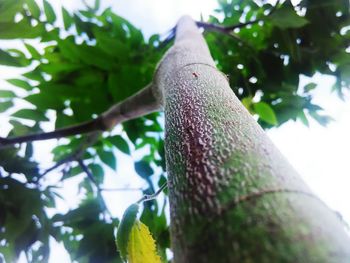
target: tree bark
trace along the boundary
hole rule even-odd
[[[310,190],[271,142],[233,93],[224,74],[218,71],[201,34],[191,18],[183,16],[178,23],[175,44],[167,53],[159,65],[153,81],[165,110],[165,144],[171,217],[171,236],[175,263],[198,262],[309,262],[350,262],[350,241],[343,225],[333,212],[319,199]]]

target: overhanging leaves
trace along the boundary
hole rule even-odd
[[[54,23],[56,19],[56,16],[53,8],[50,3],[46,0],[43,0],[44,10],[47,20],[50,23]]]
[[[254,110],[259,116],[259,118],[263,120],[272,125],[276,125],[277,123],[277,119],[275,114],[273,110],[267,103],[263,102],[260,102],[253,104]]]
[[[276,26],[282,29],[291,28],[298,28],[303,26],[307,24],[308,20],[303,17],[299,16],[296,12],[293,6],[289,0],[283,4],[281,8],[279,8],[270,16],[269,16],[268,20]]]

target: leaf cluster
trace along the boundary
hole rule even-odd
[[[290,120],[299,120],[308,126],[308,118],[313,118],[321,124],[326,125],[331,119],[322,112],[322,108],[313,102],[313,91],[316,87],[315,83],[310,83],[303,87],[299,87],[301,75],[311,77],[318,72],[336,77],[336,83],[332,88],[342,99],[344,89],[348,89],[350,85],[349,74],[350,52],[349,54],[350,36],[349,27],[350,23],[349,2],[341,0],[303,0],[296,7],[288,0],[274,6],[267,2],[260,3],[253,1],[232,1],[220,0],[216,15],[210,17],[210,22],[227,26],[232,26],[241,22],[248,23],[252,21],[249,25],[235,29],[232,33],[218,38],[218,33],[208,33],[206,37],[213,56],[219,68],[228,76],[231,87],[251,113],[259,115],[259,122],[263,127],[268,128],[276,124],[280,125]]]
[[[142,32],[110,9],[101,10],[97,0],[94,7],[87,6],[73,14],[64,8],[57,12],[48,1],[43,1],[41,5],[33,0],[5,0],[0,2],[0,39],[9,41],[19,39],[23,41],[21,47],[0,50],[0,65],[21,68],[24,72],[19,78],[6,80],[13,88],[0,90],[0,111],[9,116],[9,123],[12,127],[7,136],[15,136],[42,131],[42,125],[53,120],[55,129],[91,119],[118,102],[137,92],[151,80],[155,67],[165,50],[158,48],[159,36],[155,35],[146,41]],[[116,173],[118,165],[116,153],[129,155],[135,151],[143,152],[142,158],[135,162],[135,170],[145,182],[142,193],[153,193],[158,178],[163,182],[165,176],[159,177],[163,170],[155,172],[153,168],[165,166],[161,125],[158,112],[139,119],[124,123],[120,133],[105,134],[99,135],[92,145],[85,145],[86,138],[77,135],[57,144],[52,150],[53,162],[64,163],[59,168],[60,178],[58,184],[74,177],[83,177],[78,187],[83,194],[83,199],[76,209],[63,214],[54,209],[61,189],[47,185],[45,172],[34,159],[35,151],[31,143],[10,148],[0,149],[0,183],[2,187],[0,202],[1,210],[0,257],[7,262],[13,262],[23,251],[30,262],[46,262],[49,254],[49,239],[54,238],[58,242],[62,242],[73,260],[81,262],[121,262],[115,247],[113,232],[119,221],[110,215],[104,202],[101,188],[106,173]],[[154,201],[149,212],[142,215],[147,225],[153,219],[151,230],[157,237],[161,234],[168,235],[164,209],[158,213],[158,205]],[[77,159],[71,158],[72,154],[78,152],[83,146],[88,148]],[[12,111],[17,104],[24,105],[22,109]],[[169,242],[160,249],[164,253]],[[85,168],[89,171],[90,177],[85,175]],[[86,168],[80,165],[79,160],[86,164]],[[24,226],[15,228],[15,224]],[[49,115],[54,112],[54,119]],[[19,186],[14,187],[9,182]]]

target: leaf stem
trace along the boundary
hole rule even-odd
[[[141,199],[136,202],[138,204],[142,202],[153,200],[168,186],[166,181],[156,192],[150,195],[144,195]]]

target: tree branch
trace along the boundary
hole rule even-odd
[[[237,28],[241,28],[245,27],[249,25],[255,24],[261,21],[262,21],[274,13],[279,5],[280,1],[281,0],[277,0],[275,5],[272,7],[270,12],[266,16],[262,18],[249,21],[243,23],[239,23],[234,25],[228,26],[223,26],[216,24],[208,23],[200,21],[197,21],[196,23],[198,27],[201,27],[208,30],[215,31],[227,34],[231,36],[233,36],[235,35],[232,35],[232,31]]]
[[[27,142],[57,138],[66,137],[73,135],[87,133],[98,130],[103,130],[103,123],[100,117],[99,118],[86,122],[76,125],[63,128],[50,132],[46,132],[21,136],[17,137],[9,138],[4,138],[0,137],[0,147],[13,144]]]
[[[240,25],[240,24],[235,25],[227,27],[218,24],[206,23],[208,22],[197,21],[196,24],[199,27],[201,27],[205,29],[206,30],[215,31],[227,34],[228,33],[229,33],[234,29],[241,26]],[[233,29],[228,29],[231,28]]]
[[[168,33],[166,38],[159,44],[158,48],[159,50],[164,48],[165,47],[174,39],[176,32],[176,26],[172,28]]]
[[[140,199],[136,202],[139,203],[152,200],[156,198],[168,185],[167,186],[167,182],[166,182],[154,193],[149,195],[145,195]]]
[[[72,136],[73,135],[90,133],[96,131],[103,131],[111,129],[116,125],[124,121],[139,117],[159,109],[160,105],[153,93],[153,84],[151,83],[137,93],[121,102],[114,105],[110,109],[103,113],[96,119],[72,126],[55,130],[56,131],[33,134],[10,138],[6,138],[0,137],[0,148],[10,145],[27,142],[57,138]]]
[[[142,188],[130,188],[126,187],[114,188],[108,188],[100,187],[93,176],[93,175],[89,169],[81,159],[77,159],[76,161],[77,161],[79,165],[82,169],[87,175],[88,177],[93,183],[96,187],[98,192],[101,194],[102,191],[142,191]],[[163,185],[160,190],[158,190],[156,194],[158,195],[160,192],[160,191],[164,189],[166,185],[165,186]]]
[[[43,177],[50,172],[56,169],[62,165],[66,163],[68,163],[81,158],[87,148],[94,144],[98,139],[101,133],[99,132],[95,132],[93,133],[88,135],[85,139],[79,146],[76,151],[75,151],[69,155],[64,158],[60,160],[51,167],[47,169],[37,177],[37,182]]]
[[[79,159],[77,159],[78,164],[79,164],[83,171],[87,174],[88,178],[92,181],[95,186],[97,190],[97,197],[101,198],[102,204],[104,209],[108,214],[111,217],[109,218],[113,218],[113,216],[111,212],[109,210],[105,203],[104,199],[102,195],[102,190],[99,185],[97,181],[95,179],[93,175],[89,169],[84,163],[83,160]]]
[[[264,19],[272,14],[277,8],[281,0],[277,0],[275,5],[271,8],[271,10],[268,15],[267,14],[264,18],[248,21],[243,23],[239,23],[234,25],[228,26],[223,26],[216,24],[209,23],[201,21],[197,21],[196,24],[199,27],[201,27],[207,30],[219,32],[228,35],[238,41],[243,42],[237,35],[232,32],[234,29],[238,28],[242,28],[259,22],[264,20]],[[160,49],[166,46],[174,37],[176,33],[176,27],[175,27],[171,29],[169,34],[165,40],[160,44],[158,48]]]
[[[100,187],[101,191],[141,191],[144,189],[142,188],[131,188],[125,187],[121,187],[119,188],[101,188]]]
[[[86,165],[84,164],[83,160],[79,159],[77,159],[77,161],[79,165],[86,174],[91,182],[93,182],[93,183],[96,187],[98,192],[102,192],[101,191],[100,187],[98,183],[95,179],[93,175]]]

